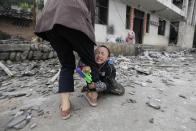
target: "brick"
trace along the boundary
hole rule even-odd
[[[16,56],[16,53],[15,52],[11,52],[9,58],[10,60],[14,61]]]
[[[16,53],[16,58],[15,59],[16,61],[20,61],[21,59],[21,53],[19,52]]]
[[[30,45],[26,44],[0,44],[0,52],[16,51],[23,51],[30,50]]]
[[[27,59],[28,58],[30,61],[32,59],[33,55],[33,51],[29,51]]]
[[[24,51],[21,55],[21,59],[23,60],[27,59],[28,53],[29,55],[29,51]]]
[[[33,59],[38,60],[40,60],[42,57],[43,53],[40,51],[34,51],[33,54]]]
[[[9,57],[9,52],[1,52],[0,55],[0,60],[7,60]]]

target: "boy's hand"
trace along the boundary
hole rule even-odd
[[[87,92],[91,90],[92,92],[92,90],[95,91],[96,91],[95,83],[93,81],[92,83],[87,85],[83,87],[82,86],[81,92]]]
[[[95,83],[93,82],[90,84],[88,84],[89,89],[95,89],[96,87],[95,88]]]
[[[88,74],[91,73],[91,68],[88,66],[84,66],[83,68],[82,66],[82,70],[83,72]]]

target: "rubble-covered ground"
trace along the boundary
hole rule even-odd
[[[86,83],[76,74],[74,75],[75,81],[75,92],[71,95],[72,111],[72,117],[67,120],[61,120],[59,113],[59,97],[56,93],[58,84],[57,79],[54,83],[49,81],[58,71],[60,67],[57,59],[53,59],[46,61],[34,61],[19,63],[11,63],[5,64],[16,76],[12,78],[9,78],[4,71],[0,69],[0,131],[7,130],[16,130],[27,131],[31,130],[38,131],[52,131],[56,130],[61,131],[131,131],[195,131],[196,129],[196,54],[192,53],[193,54],[182,51],[173,53],[161,52],[146,52],[141,56],[130,56],[126,57],[122,56],[116,57],[111,57],[117,70],[117,81],[119,82],[125,87],[126,91],[124,96],[117,96],[106,94],[101,94],[98,101],[99,105],[95,108],[89,106],[82,93],[80,93],[80,88]]]

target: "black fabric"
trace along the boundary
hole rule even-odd
[[[101,66],[100,65],[99,72],[100,80],[105,83],[107,88],[104,92],[109,93],[111,93],[117,95],[123,95],[125,91],[124,87],[119,83],[115,80],[116,74],[116,70],[113,64],[112,65],[110,60],[109,60],[106,62]]]
[[[110,64],[109,60],[107,61],[102,65],[99,67],[99,74],[100,80],[106,84],[108,92],[110,90],[111,86],[110,82],[113,78],[115,81],[116,74],[116,70],[113,64]]]
[[[109,79],[115,79],[116,75],[116,70],[113,64],[110,64],[109,60],[107,60],[104,64],[99,67],[99,72],[100,80],[104,82],[108,81],[106,80]]]
[[[92,44],[90,39],[83,33],[79,31],[72,29],[67,28],[61,25],[55,25],[51,31],[47,32],[46,31],[46,36],[51,45],[57,53],[57,55],[62,66],[60,74],[59,85],[59,93],[64,92],[73,92],[74,88],[73,75],[75,67],[75,57],[72,51],[76,51],[80,57],[83,62],[87,65],[91,67],[92,73],[92,78],[93,82],[95,82],[99,81],[99,76],[97,68],[97,64],[95,63],[94,52],[94,44]]]

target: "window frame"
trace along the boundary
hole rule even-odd
[[[95,18],[95,23],[97,24],[108,25],[108,16],[109,4],[109,0],[96,0],[96,6],[95,13],[96,11]]]
[[[125,27],[126,29],[130,29],[131,25],[130,21],[131,22],[130,18],[131,20],[131,6],[127,5],[126,8],[126,23]]]
[[[151,16],[148,12],[146,20],[146,33],[149,33],[150,27],[150,18]]]
[[[166,36],[165,35],[166,25],[166,21],[161,19],[159,19],[158,33],[158,35]]]

